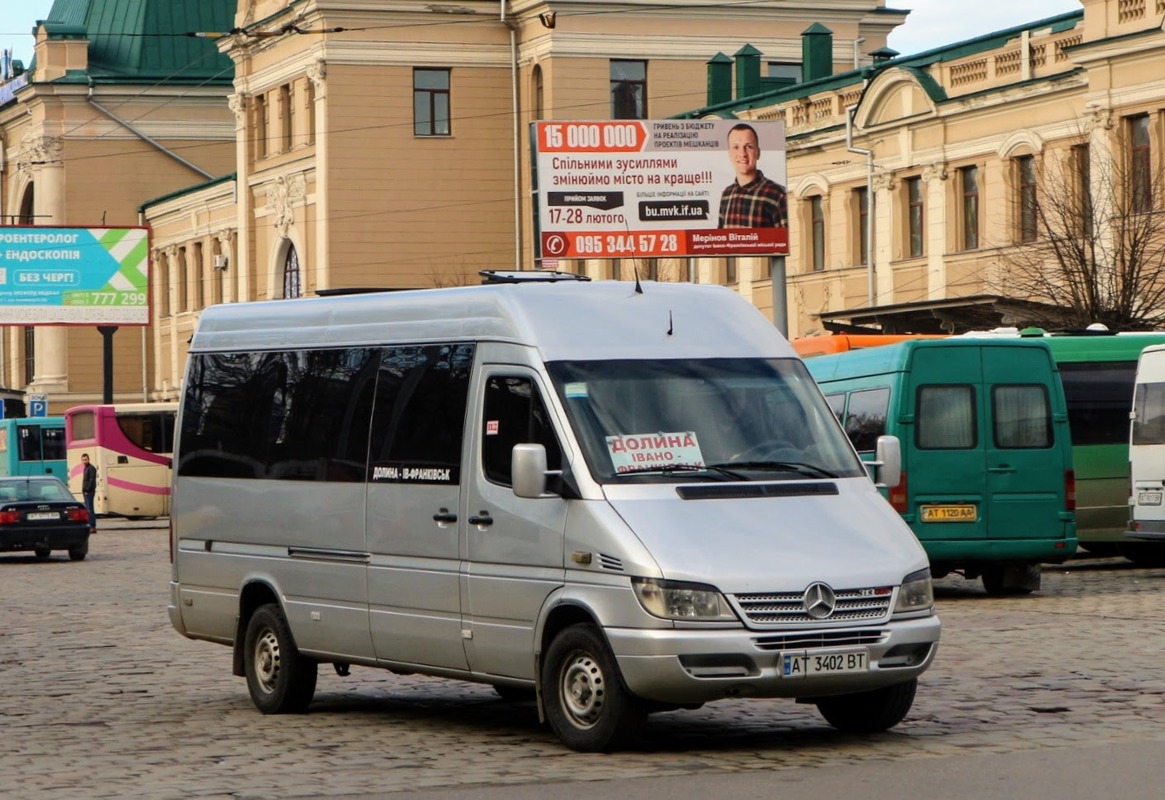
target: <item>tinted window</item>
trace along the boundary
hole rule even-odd
[[[841,420],[844,415],[846,395],[843,393],[835,394],[825,395],[826,401],[836,417]]]
[[[1129,434],[1128,413],[1132,403],[1136,366],[1136,361],[1131,362],[1059,364],[1059,368],[1066,397],[1071,437],[1074,446],[1083,445],[1125,443]]]
[[[976,446],[975,409],[973,387],[960,385],[934,385],[920,387],[918,391],[916,418],[916,446],[920,449],[968,449]]]
[[[37,426],[26,425],[18,427],[17,434],[19,450],[18,457],[20,461],[38,461],[42,460],[41,451],[41,429]]]
[[[548,469],[561,470],[561,450],[548,413],[537,389],[529,378],[494,376],[489,379],[485,388],[482,448],[483,471],[490,481],[507,486],[512,485],[511,458],[513,446],[520,443],[540,443],[546,447]]]
[[[1147,383],[1136,386],[1133,408],[1135,415],[1132,425],[1132,444],[1137,445],[1165,444],[1165,383]]]
[[[873,452],[876,448],[877,438],[886,433],[887,412],[889,399],[889,388],[855,391],[850,394],[845,426],[846,432],[854,446],[860,452]]]
[[[473,344],[390,347],[385,349],[379,365],[371,439],[371,465],[437,468],[450,468],[450,481],[456,481],[460,464],[470,376],[474,351]]]
[[[993,433],[995,445],[1000,448],[1046,448],[1052,445],[1052,423],[1046,387],[1039,385],[1005,385],[992,388],[992,411],[994,423]]]
[[[66,460],[67,453],[64,427],[41,428],[41,435],[42,455],[45,460]]]
[[[369,425],[379,351],[362,348],[328,350],[192,356],[183,410],[179,475],[326,481],[364,481]]]
[[[174,422],[175,416],[173,412],[119,412],[116,416],[118,426],[129,441],[141,449],[156,453],[173,453]]]

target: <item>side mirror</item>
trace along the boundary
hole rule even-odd
[[[901,446],[899,439],[892,435],[883,435],[878,437],[876,444],[875,459],[875,482],[888,488],[895,488],[900,484],[902,471]]]
[[[511,461],[511,475],[514,494],[519,497],[528,498],[537,498],[542,496],[546,489],[547,458],[544,444],[524,443],[513,446]]]

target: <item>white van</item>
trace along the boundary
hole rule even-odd
[[[1158,559],[1165,562],[1165,439],[1165,345],[1151,345],[1142,351],[1138,360],[1130,425],[1130,526],[1125,535],[1133,539],[1159,542],[1160,551],[1155,553]]]
[[[559,273],[488,273],[487,285],[216,306],[205,311],[190,345],[174,470],[170,617],[179,633],[234,647],[234,673],[247,679],[252,700],[263,713],[303,712],[314,695],[319,663],[332,663],[340,676],[356,664],[493,684],[504,698],[529,697],[567,746],[584,751],[612,749],[633,739],[650,713],[734,697],[783,697],[816,704],[827,721],[843,730],[881,731],[903,720],[940,640],[926,553],[878,491],[793,348],[753,306],[726,288],[662,283],[589,282]],[[897,440],[887,436],[881,447],[883,481],[896,482]]]

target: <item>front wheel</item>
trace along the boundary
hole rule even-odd
[[[266,604],[257,609],[248,623],[244,640],[244,667],[250,696],[256,707],[265,714],[299,713],[306,710],[315,692],[318,673],[316,662],[301,655],[294,642],[288,623],[277,604]]]
[[[838,696],[820,700],[816,704],[820,713],[833,727],[845,732],[868,733],[881,732],[893,727],[903,720],[911,708],[917,690],[917,678],[907,682],[866,692]]]
[[[591,624],[575,624],[564,629],[554,638],[546,652],[540,677],[546,715],[551,727],[565,745],[579,752],[599,752],[615,749],[636,739],[646,721],[647,713],[645,705],[624,687],[615,659],[600,632]]]

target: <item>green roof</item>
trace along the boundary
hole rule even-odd
[[[894,67],[905,68],[917,77],[925,90],[936,103],[948,99],[945,90],[924,68],[932,64],[949,61],[997,49],[1024,32],[1048,28],[1055,32],[1068,31],[1083,21],[1083,9],[1004,29],[919,53],[880,61],[873,65],[838,73],[822,78],[778,89],[771,89],[748,97],[740,98],[674,115],[677,118],[697,118],[706,116],[735,117],[735,112],[756,108],[761,108],[826,91],[833,91],[872,78],[880,71]]]
[[[182,188],[144,202],[138,208],[139,213],[143,212],[150,207],[184,196],[192,194],[220,184],[236,180],[238,174],[234,172],[197,184]]]
[[[170,79],[180,82],[205,81],[229,83],[233,80],[233,64],[227,56],[218,52],[213,40],[188,36],[194,32],[227,31],[233,27],[237,3],[233,0],[55,0],[45,21],[49,37],[77,38],[87,35],[89,64],[87,77],[121,81]]]

